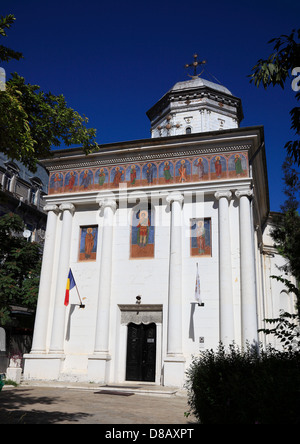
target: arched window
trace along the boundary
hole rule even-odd
[[[191,127],[186,127],[186,134],[191,134],[192,132],[192,131]]]

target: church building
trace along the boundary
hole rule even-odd
[[[194,75],[191,79],[176,83],[147,113],[151,126],[151,138],[102,145],[99,152],[86,156],[80,148],[55,151],[53,158],[42,161],[49,173],[49,183],[45,209],[48,215],[39,293],[32,349],[25,357],[24,379],[33,379],[111,383],[142,382],[182,388],[193,355],[204,349],[216,349],[221,341],[227,347],[234,342],[241,346],[267,340],[258,330],[264,327],[264,319],[278,316],[280,309],[293,312],[293,301],[270,275],[281,273],[278,269],[284,262],[273,247],[270,231],[271,223],[263,126],[240,127],[243,116],[241,101],[225,87]]]

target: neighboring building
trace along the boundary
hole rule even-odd
[[[57,151],[54,157],[43,162],[50,174],[48,195],[45,199],[48,218],[40,289],[32,351],[26,357],[24,375],[25,379],[74,380],[113,383],[129,381],[146,381],[158,384],[181,387],[192,357],[202,349],[216,348],[221,340],[226,347],[233,342],[243,345],[264,339],[257,332],[264,324],[263,319],[277,316],[281,307],[294,307],[288,296],[280,293],[282,287],[269,276],[278,273],[275,265],[282,265],[282,260],[271,248],[268,220],[270,215],[263,126],[240,128],[242,113],[241,101],[224,87],[199,78],[188,81],[178,82],[147,114],[151,121],[152,138],[104,145],[99,152],[86,156],[79,148]],[[64,306],[67,278],[71,267],[77,286],[70,291],[70,305]],[[200,280],[200,303],[194,300],[197,268]]]
[[[20,216],[25,224],[25,229],[23,235],[30,241],[34,241],[43,244],[47,219],[47,213],[42,210],[45,204],[44,197],[47,193],[49,176],[45,168],[38,163],[36,173],[31,173],[21,162],[9,160],[3,153],[0,153],[0,217],[8,213],[14,213]],[[16,352],[23,353],[30,352],[33,332],[34,318],[34,310],[23,307],[15,306],[11,306],[11,323],[9,327],[4,328],[0,328],[0,372],[5,372],[8,364],[8,355]]]
[[[48,189],[48,182],[49,178],[46,170],[42,165],[38,164],[36,173],[32,173],[21,163],[17,161],[10,161],[4,154],[0,153],[0,216],[10,212],[18,214],[24,222],[27,230],[30,234],[29,240],[43,242],[46,224],[47,214],[42,210],[45,204],[44,197],[47,193]]]

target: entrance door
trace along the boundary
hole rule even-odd
[[[144,381],[155,382],[156,353],[156,324],[152,323],[148,325],[130,323],[128,326],[127,353],[126,372],[126,380],[131,381]]]

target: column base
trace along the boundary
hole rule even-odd
[[[89,382],[104,383],[108,382],[109,373],[111,357],[108,353],[96,353],[89,356],[88,359],[88,378]]]
[[[183,355],[177,356],[167,356],[164,360],[164,386],[177,387],[182,388],[184,384],[185,380],[185,363],[186,361]]]
[[[25,380],[37,379],[40,380],[58,380],[62,369],[62,365],[65,359],[65,354],[25,354],[23,357],[25,361],[24,370],[24,374],[23,376]]]

